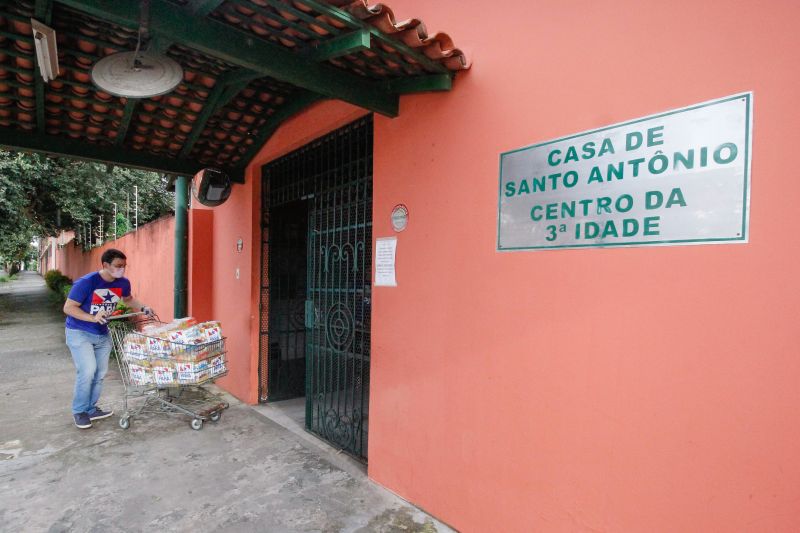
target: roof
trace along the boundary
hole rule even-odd
[[[150,0],[150,50],[161,52],[178,61],[185,71],[182,83],[170,94],[144,99],[127,99],[106,94],[91,83],[91,67],[104,56],[135,49],[139,23],[139,2],[91,0],[0,0],[0,146],[92,159],[177,174],[191,174],[207,165],[224,169],[240,180],[244,168],[282,121],[318,100],[337,98],[388,116],[396,116],[400,94],[434,90],[450,90],[454,72],[470,67],[466,56],[445,33],[429,34],[424,24],[416,19],[398,22],[390,8],[381,4],[370,5],[365,1],[257,0]],[[31,28],[32,17],[56,29],[60,72],[55,80],[45,84],[38,72]]]

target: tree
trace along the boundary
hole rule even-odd
[[[55,235],[61,230],[75,230],[79,233],[87,223],[96,227],[99,217],[103,214],[106,230],[113,230],[113,203],[118,205],[118,234],[122,234],[119,216],[123,214],[129,197],[132,205],[134,198],[134,184],[139,188],[139,225],[171,212],[174,204],[174,194],[167,191],[168,179],[155,173],[63,158],[50,158],[37,154],[0,151],[0,256],[8,260],[17,261],[23,260],[34,235]],[[131,225],[126,223],[125,230]]]

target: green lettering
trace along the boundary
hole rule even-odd
[[[668,199],[665,207],[670,208],[673,204],[677,204],[683,207],[686,207],[686,203],[684,197],[680,188],[673,188]]]
[[[554,203],[550,203],[552,204],[547,204],[546,209],[546,219],[550,220],[559,218],[558,217],[558,211],[557,213],[558,204]]]
[[[713,156],[715,162],[719,164],[726,164],[731,162],[735,160],[738,153],[738,149],[736,144],[732,143],[724,143],[715,149]],[[722,150],[726,148],[729,150],[729,154],[727,158],[722,158]]]
[[[663,144],[663,140],[661,140],[663,136],[663,132],[664,126],[658,126],[647,130],[647,147],[652,146],[659,145]]]
[[[520,181],[519,188],[517,194],[520,195],[524,193],[525,194],[529,194],[530,190],[527,181],[523,179],[523,180]]]
[[[570,146],[567,150],[567,151],[566,155],[564,159],[564,163],[570,162],[571,161],[578,162],[579,160],[578,156],[577,151],[574,146]]]
[[[601,197],[597,199],[597,215],[602,214],[603,212],[612,213],[610,208],[612,201],[610,197]]]
[[[619,236],[614,223],[612,220],[607,220],[602,233],[601,238],[605,238],[609,236],[617,237]]]
[[[608,164],[607,171],[607,178],[606,176],[607,181],[612,181],[612,176],[618,179],[623,179],[624,169],[624,162],[620,162],[616,167],[612,164]]]
[[[623,219],[623,237],[629,237],[634,236],[638,233],[639,229],[639,225],[638,220],[634,219]]]
[[[655,216],[651,217],[646,217],[644,220],[644,236],[656,236],[660,234],[659,228],[659,224],[660,216]]]
[[[575,217],[575,209],[576,205],[574,200],[570,202],[562,202],[561,207],[561,218]]]
[[[573,171],[569,171],[564,174],[563,179],[563,183],[565,187],[570,188],[575,186],[578,182],[578,176],[577,172]]]
[[[623,194],[617,198],[615,203],[615,207],[618,212],[626,212],[633,208],[633,199],[631,195],[627,194]],[[626,202],[623,204],[623,200]]]
[[[638,148],[642,145],[643,137],[641,133],[637,132],[631,132],[626,135],[626,151],[630,151]]]
[[[595,144],[592,140],[592,142],[588,142],[583,145],[582,149],[583,153],[582,158],[585,159],[590,159],[595,156],[596,152],[595,148]]]
[[[510,181],[506,183],[505,188],[505,196],[507,197],[511,197],[515,195],[515,182],[511,181]]]
[[[607,153],[615,154],[613,145],[610,138],[605,138],[602,143],[600,150],[598,154],[598,157],[602,156]]]
[[[647,191],[645,197],[645,203],[646,209],[650,210],[659,208],[663,203],[663,194],[659,191]]]
[[[694,166],[694,149],[689,149],[686,156],[685,156],[679,152],[675,152],[673,155],[673,165],[676,170],[680,162],[686,169],[692,169]]]
[[[548,162],[552,167],[561,163],[560,159],[558,159],[554,160],[554,156],[559,156],[561,153],[561,151],[556,149],[556,150],[551,151],[549,155],[548,156]]]
[[[542,215],[540,214],[537,215],[536,211],[538,210],[541,211],[543,206],[539,205],[535,205],[531,210],[531,216],[532,220],[537,221],[538,221],[542,219]]]
[[[592,169],[587,183],[597,182],[598,183],[603,183],[603,178],[598,167],[596,166],[595,165]]]

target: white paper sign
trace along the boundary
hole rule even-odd
[[[397,240],[397,237],[376,238],[375,286],[397,286],[395,272],[395,263]]]

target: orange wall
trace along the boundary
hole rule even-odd
[[[791,171],[800,115],[794,96],[799,85],[800,5],[788,2],[607,2],[442,2],[395,0],[391,4],[399,18],[421,17],[431,30],[444,29],[473,54],[474,68],[458,76],[453,93],[402,97],[399,119],[375,118],[374,237],[393,235],[388,214],[400,202],[410,207],[410,227],[398,236],[397,288],[376,288],[373,297],[369,476],[462,531],[797,531],[800,527],[800,398],[797,318],[800,314],[799,248],[791,219],[800,184]],[[498,160],[501,151],[749,90],[755,92],[750,239],[749,244],[496,253]],[[228,387],[249,402],[257,396],[260,165],[356,117],[361,112],[338,102],[318,105],[285,124],[268,143],[229,202],[214,211],[214,307],[237,349]],[[239,233],[244,236],[251,263],[232,251]],[[240,281],[232,278],[236,266],[242,268]]]
[[[100,270],[102,253],[108,248],[117,248],[127,255],[126,277],[131,281],[133,296],[141,302],[152,307],[163,321],[173,320],[174,276],[174,217],[168,216],[139,227],[138,231],[129,233],[124,236],[85,253],[71,241],[57,251],[56,267],[66,275],[74,280],[90,272]]]
[[[391,4],[399,18],[418,16],[432,29],[445,28],[460,45],[473,50],[474,68],[457,80],[453,94],[404,98],[398,120],[376,120],[374,236],[390,235],[389,212],[400,201],[410,207],[410,228],[398,236],[398,288],[378,288],[374,296],[369,475],[463,531],[797,531],[800,527],[800,386],[798,244],[791,219],[800,184],[791,171],[800,115],[794,96],[799,85],[800,5],[795,2],[532,2],[517,0],[500,4],[399,0]],[[755,92],[750,243],[745,245],[687,246],[496,253],[498,153],[541,141],[748,90]]]

